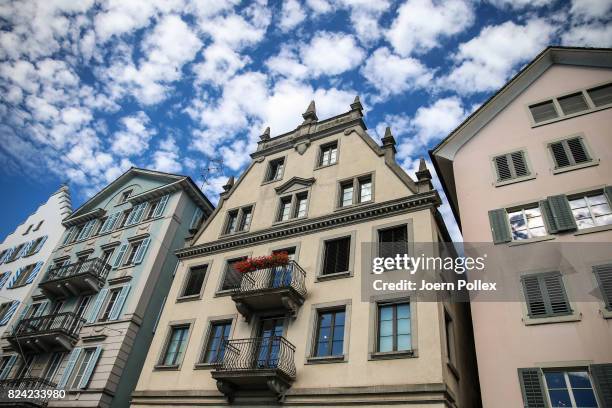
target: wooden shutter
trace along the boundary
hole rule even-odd
[[[565,115],[569,115],[583,111],[588,110],[589,108],[583,95],[582,92],[579,92],[574,94],[563,97],[557,99],[562,110]]]
[[[103,288],[96,296],[95,300],[91,308],[88,313],[87,322],[92,323],[96,321],[96,318],[106,297],[108,292],[108,288]]]
[[[497,174],[497,181],[503,181],[507,180],[512,179],[512,175],[509,164],[507,155],[500,155],[502,156],[497,156],[493,159],[495,166]]]
[[[28,284],[32,283],[33,282],[40,271],[42,269],[43,263],[42,261],[38,261],[32,271],[30,273],[25,283]]]
[[[94,352],[85,369],[81,380],[78,385],[78,388],[82,389],[86,388],[89,382],[102,350],[102,346],[97,346]]]
[[[602,407],[612,407],[612,364],[596,364],[590,365],[590,372],[593,379],[595,391],[596,391],[599,401]]]
[[[114,268],[118,268],[121,264],[121,262],[123,258],[128,247],[128,243],[123,243],[120,247],[118,252],[115,258],[113,265]]]
[[[122,287],[121,291],[117,298],[109,315],[109,320],[117,320],[121,313],[122,309],[130,290],[130,284]]]
[[[8,289],[12,288],[15,283],[21,274],[24,268],[25,267],[19,267],[15,272],[15,273],[9,282],[9,283],[7,286]]]
[[[545,388],[543,382],[541,370],[538,368],[519,368],[518,370],[519,380],[525,408],[547,408],[548,406],[547,400],[545,394]]]
[[[555,219],[553,215],[548,200],[543,200],[538,203],[545,225],[545,227],[548,233],[554,233],[558,232]]]
[[[0,289],[2,288],[11,275],[11,274],[10,270],[9,272],[2,273],[2,275],[0,275]]]
[[[6,325],[16,310],[20,303],[20,301],[15,300],[14,299],[6,312],[0,321],[0,326]]]
[[[44,235],[36,246],[29,255],[33,255],[37,253],[41,250],[45,243],[48,238],[48,236],[46,235]]]
[[[593,270],[596,276],[598,284],[600,290],[607,310],[612,311],[612,264],[608,264],[602,265],[593,266]]]
[[[145,238],[139,246],[133,260],[133,264],[139,264],[142,262],[150,244],[151,238]]]
[[[612,84],[607,84],[602,86],[595,88],[590,89],[587,91],[591,99],[596,107],[603,106],[612,103]]]
[[[524,152],[522,151],[518,151],[510,154],[514,172],[516,177],[521,177],[529,175],[529,172]]]
[[[547,274],[528,275],[522,277],[522,281],[524,293],[527,304],[529,317],[536,318],[547,317],[570,314],[572,312],[563,283],[562,277],[560,273],[545,273]]]
[[[57,385],[57,389],[66,389],[67,383],[74,368],[82,350],[81,348],[74,348],[70,354],[68,359],[62,376],[60,380]]]
[[[153,217],[161,216],[163,213],[167,204],[169,198],[169,194],[165,195],[161,198],[159,203],[155,210]]]
[[[566,142],[572,158],[575,164],[578,164],[590,161],[591,160],[587,152],[583,140],[579,136],[575,138],[569,139]]]
[[[572,213],[570,205],[566,195],[562,194],[561,195],[551,196],[547,197],[551,212],[555,221],[555,224],[558,231],[563,231],[574,230],[577,228],[573,213]]]
[[[7,364],[0,373],[0,379],[7,379],[14,365],[17,360],[17,355],[11,355]]]
[[[488,213],[492,234],[493,240],[495,244],[510,242],[512,238],[507,218],[507,214],[505,209],[496,209],[494,210],[490,210]]]
[[[557,142],[549,144],[551,151],[555,164],[555,168],[560,168],[570,166],[571,164],[568,153],[566,151],[562,142]]]

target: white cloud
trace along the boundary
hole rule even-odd
[[[124,117],[120,121],[122,130],[114,133],[111,144],[111,148],[113,152],[121,156],[130,156],[143,154],[148,148],[149,141],[156,132],[148,128],[150,122],[149,118],[142,110],[133,115]]]
[[[153,153],[153,161],[152,166],[155,170],[172,173],[178,173],[182,171],[182,165],[178,153],[179,149],[174,138],[172,137],[168,137],[160,142],[159,149]]]
[[[466,0],[450,0],[446,1],[432,0],[408,0],[398,8],[397,15],[390,28],[386,33],[387,40],[391,43],[397,53],[403,56],[407,56],[414,53],[423,53],[439,46],[442,40],[462,32],[474,22],[474,12],[472,3]]]
[[[216,85],[223,85],[240,70],[246,66],[252,60],[247,56],[240,55],[224,44],[212,44],[203,51],[204,62],[194,65],[193,69],[196,74],[199,81],[206,82]]]
[[[440,84],[463,94],[488,91],[500,88],[507,80],[518,64],[523,63],[531,59],[548,45],[555,31],[554,27],[546,21],[541,19],[531,19],[524,25],[519,25],[511,21],[495,26],[485,26],[478,36],[460,45],[458,51],[453,57],[457,64],[446,77],[441,80]]]
[[[340,33],[321,32],[316,35],[307,46],[303,47],[300,52],[303,63],[307,66],[314,76],[327,75],[337,75],[354,68],[362,61],[365,56],[364,51],[357,45],[353,36]]]
[[[331,4],[328,1],[324,0],[306,0],[306,5],[311,9],[317,14],[324,14],[329,12],[333,9]]]
[[[394,54],[387,47],[381,47],[371,54],[361,71],[362,76],[378,90],[380,99],[384,99],[388,96],[427,86],[431,81],[433,77],[432,72],[418,60],[410,57],[404,58]]]
[[[283,3],[281,13],[279,26],[283,32],[287,32],[300,24],[306,17],[306,15],[302,8],[300,4],[297,0],[288,0]]]
[[[225,44],[233,50],[238,50],[244,47],[255,44],[262,40],[266,31],[267,27],[264,21],[257,24],[252,23],[246,20],[243,16],[234,14],[223,16],[219,16],[207,21],[200,26],[201,30],[209,35],[215,43]]]
[[[488,0],[489,3],[501,9],[508,9],[519,10],[525,8],[537,8],[546,6],[552,4],[557,0]]]
[[[563,45],[574,46],[607,47],[612,47],[612,25],[604,23],[591,22],[591,23],[573,26],[563,33],[561,37]]]
[[[283,46],[278,54],[269,58],[265,63],[270,71],[276,74],[291,78],[305,78],[308,73],[308,68],[300,62],[296,50],[286,45]]]
[[[612,11],[612,2],[608,0],[572,0],[571,4],[570,13],[577,21],[590,21],[596,19],[600,19],[607,22],[609,27],[610,15],[609,15]]]

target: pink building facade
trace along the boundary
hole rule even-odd
[[[493,242],[496,248],[530,248],[536,253],[557,244],[575,248],[605,248],[596,255],[584,255],[579,266],[589,271],[578,279],[568,268],[516,269],[517,299],[495,302],[472,302],[472,313],[482,399],[484,407],[612,407],[612,50],[551,47],[546,49],[435,148],[430,153],[462,231],[465,242]],[[593,298],[579,292],[590,287]]]

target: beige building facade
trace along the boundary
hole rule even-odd
[[[545,50],[435,148],[430,153],[462,231],[465,242],[490,242],[510,252],[519,249],[542,254],[542,265],[526,270],[518,266],[510,272],[517,284],[515,301],[475,302],[471,305],[483,407],[558,407],[612,407],[612,51],[608,49],[590,49],[551,47]],[[556,269],[544,268],[544,252],[556,246],[562,248],[556,260],[571,259],[569,252],[581,252],[581,259],[572,265],[561,262]]]
[[[319,121],[313,102],[303,115],[305,121],[293,131],[272,138],[266,129],[248,167],[237,180],[229,179],[215,212],[189,244],[177,251],[180,261],[149,352],[132,399],[132,407],[262,405],[460,407],[477,407],[478,386],[471,349],[468,305],[419,301],[401,294],[381,300],[362,299],[360,275],[371,272],[363,269],[360,260],[365,243],[385,242],[405,246],[408,241],[438,242],[449,238],[437,209],[441,200],[431,185],[429,171],[423,166],[415,182],[395,162],[395,141],[389,130],[380,144],[367,134],[358,97],[346,113]],[[246,272],[238,272],[241,260],[282,253],[290,259],[285,266],[260,265]]]

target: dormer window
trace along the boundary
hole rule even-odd
[[[249,230],[252,219],[253,208],[252,204],[238,209],[230,210],[228,214],[224,231],[224,234],[231,234],[239,232],[245,232]]]
[[[119,204],[125,203],[127,200],[131,195],[133,191],[134,190],[130,189],[122,193],[119,202]]]
[[[268,168],[265,181],[274,181],[282,179],[284,171],[285,158],[278,158],[280,159],[270,160]]]

